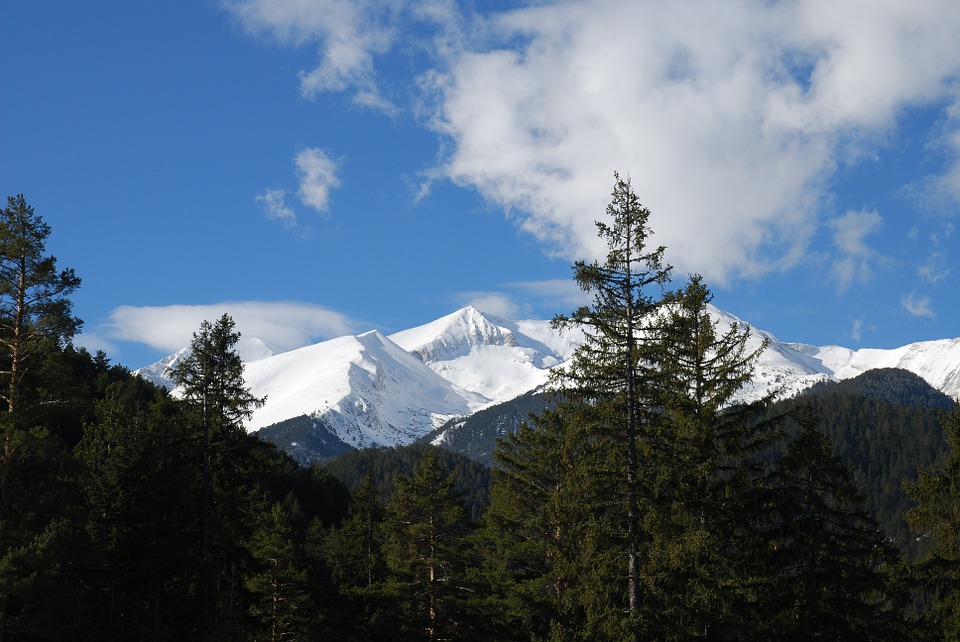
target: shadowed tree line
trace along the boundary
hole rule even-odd
[[[0,640],[688,640],[956,640],[960,635],[958,499],[960,414],[955,408],[942,423],[949,456],[924,470],[908,490],[915,503],[907,518],[927,548],[908,564],[866,507],[860,484],[867,476],[841,464],[834,442],[823,429],[823,406],[771,412],[771,398],[740,404],[737,395],[750,380],[759,353],[747,349],[747,328],[736,326],[721,334],[708,316],[709,288],[694,274],[677,288],[662,247],[650,248],[649,216],[626,181],[617,176],[607,216],[597,227],[609,250],[605,261],[574,264],[574,277],[593,302],[555,321],[559,329],[578,328],[587,338],[568,368],[557,374],[555,402],[498,442],[492,476],[430,446],[349,455],[327,468],[303,465],[243,430],[243,422],[262,401],[249,393],[235,349],[239,336],[229,315],[202,324],[193,337],[191,354],[172,370],[180,389],[175,397],[71,343],[82,322],[72,315],[70,296],[81,283],[72,270],[59,270],[44,246],[51,230],[21,196],[10,198],[0,218],[0,485]]]

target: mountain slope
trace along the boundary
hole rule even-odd
[[[914,343],[899,348],[886,350],[876,349],[853,350],[837,346],[817,347],[801,344],[784,344],[818,365],[835,380],[852,378],[870,370],[881,368],[898,368],[917,374],[933,387],[954,399],[960,397],[960,338]]]
[[[339,338],[274,356],[264,343],[248,337],[241,338],[241,355],[246,364],[245,378],[255,396],[267,396],[267,404],[255,413],[248,427],[251,431],[273,426],[265,435],[303,460],[332,455],[346,448],[409,444],[456,417],[444,439],[474,440],[469,437],[453,437],[454,432],[469,429],[463,419],[479,410],[539,390],[548,382],[551,369],[566,363],[583,337],[580,333],[557,334],[548,321],[507,321],[468,307],[430,323],[385,337],[378,332]],[[749,349],[767,346],[759,358],[752,383],[744,390],[743,397],[751,400],[777,390],[782,398],[792,397],[820,382],[844,380],[877,368],[899,367],[914,373],[952,398],[960,395],[960,339],[918,343],[892,350],[852,349],[781,342],[770,333],[750,327]],[[185,354],[183,350],[137,372],[144,377],[171,387],[163,372]],[[734,316],[710,305],[709,311],[721,334],[734,324],[747,325]]]
[[[577,341],[554,332],[547,321],[530,321],[512,322],[483,313],[472,307],[467,307],[431,323],[391,335],[391,339],[446,379],[464,388],[481,394],[494,401],[506,401],[547,383],[550,368],[569,360]]]
[[[247,364],[244,376],[254,395],[267,397],[265,405],[254,413],[247,428],[256,429],[303,415],[321,419],[343,442],[358,448],[382,445],[408,444],[453,416],[468,414],[490,402],[482,396],[460,388],[436,374],[416,358],[375,330],[361,335],[331,340]]]

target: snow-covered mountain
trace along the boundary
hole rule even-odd
[[[320,421],[344,443],[358,448],[381,445],[389,446],[410,443],[452,417],[469,414],[491,402],[486,397],[462,388],[438,375],[417,358],[377,331],[372,331],[356,336],[349,336],[320,343],[247,364],[244,377],[253,394],[266,397],[266,403],[253,414],[247,428],[254,430],[304,415]]]
[[[156,384],[169,389],[173,388],[173,381],[170,377],[170,372],[179,362],[183,358],[189,354],[189,347],[184,347],[176,352],[154,363],[135,371],[138,375]],[[242,361],[246,364],[273,356],[276,352],[260,338],[242,336],[238,342],[236,350]]]
[[[440,376],[466,389],[480,393],[492,401],[505,401],[545,384],[551,368],[568,360],[572,355],[579,337],[563,336],[553,330],[548,321],[509,321],[485,314],[472,307],[468,307],[428,324],[391,335],[391,339],[418,358]]]
[[[388,336],[375,331],[336,339],[275,355],[262,342],[244,337],[245,380],[255,396],[267,396],[266,404],[255,412],[247,428],[256,430],[295,420],[349,447],[407,444],[418,439],[451,418],[465,416],[496,403],[507,401],[546,384],[551,369],[568,361],[583,335],[555,332],[548,321],[507,321],[468,307],[433,322]],[[750,328],[750,346],[757,349],[766,341],[768,346],[759,359],[752,385],[744,392],[747,398],[757,397],[775,389],[789,397],[820,381],[849,379],[871,369],[893,367],[912,371],[952,398],[960,397],[960,339],[917,343],[891,350],[821,347],[781,342],[767,332]],[[185,354],[183,350],[137,372],[169,387],[162,373]],[[710,312],[721,334],[741,320],[712,306]]]

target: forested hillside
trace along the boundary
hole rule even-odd
[[[476,522],[489,504],[491,479],[489,468],[459,453],[425,444],[415,444],[404,447],[356,450],[344,454],[326,464],[327,470],[351,491],[356,491],[368,477],[379,490],[379,499],[385,503],[389,502],[395,490],[397,476],[410,476],[427,451],[433,451],[445,475],[451,476],[453,492],[467,508],[470,518]]]
[[[22,197],[8,199],[0,225],[0,640],[646,640],[956,640],[960,621],[956,543],[960,533],[960,411],[900,372],[881,372],[788,402],[737,403],[736,394],[749,380],[759,352],[747,348],[747,330],[735,324],[719,332],[709,314],[710,291],[696,274],[675,290],[661,248],[648,248],[648,210],[640,206],[627,181],[617,178],[607,222],[597,226],[611,250],[605,262],[575,264],[576,280],[595,300],[554,323],[583,329],[586,339],[558,381],[562,393],[548,407],[529,397],[536,414],[514,432],[505,429],[503,408],[491,414],[490,431],[498,434],[492,470],[430,445],[345,453],[328,466],[307,466],[243,429],[243,423],[262,402],[245,385],[234,323],[228,315],[200,324],[187,355],[171,371],[179,390],[177,397],[70,343],[81,322],[72,315],[70,298],[80,279],[44,253],[50,230]],[[908,562],[886,532],[909,536],[899,517],[909,504],[907,520],[922,545]]]
[[[531,416],[540,414],[554,405],[549,393],[533,391],[524,394],[510,401],[494,405],[476,412],[463,419],[453,419],[421,439],[420,443],[436,443],[447,449],[460,453],[486,466],[492,466],[494,462],[494,451],[498,440],[516,431],[521,423],[528,422]]]
[[[906,523],[906,514],[914,505],[907,492],[908,485],[917,480],[919,473],[943,462],[949,453],[941,426],[946,413],[953,408],[954,402],[912,373],[895,369],[881,369],[867,372],[851,380],[820,384],[799,398],[775,404],[772,412],[811,412],[818,429],[830,440],[833,452],[844,465],[851,467],[858,485],[866,496],[866,507],[904,552],[914,555],[923,547],[924,539],[919,540]]]

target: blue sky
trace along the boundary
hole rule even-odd
[[[703,273],[718,306],[787,341],[887,349],[916,341],[960,336],[956,224],[960,201],[960,10],[955,0],[831,2],[583,1],[518,3],[382,0],[228,0],[106,1],[8,0],[0,5],[0,186],[5,196],[22,193],[54,229],[48,249],[84,279],[74,307],[86,325],[77,341],[135,369],[187,343],[200,321],[230,311],[242,332],[282,349],[374,328],[390,333],[427,322],[469,303],[504,317],[549,318],[576,306],[571,261],[603,256],[592,223],[603,216],[616,171],[629,176],[678,275]]]

